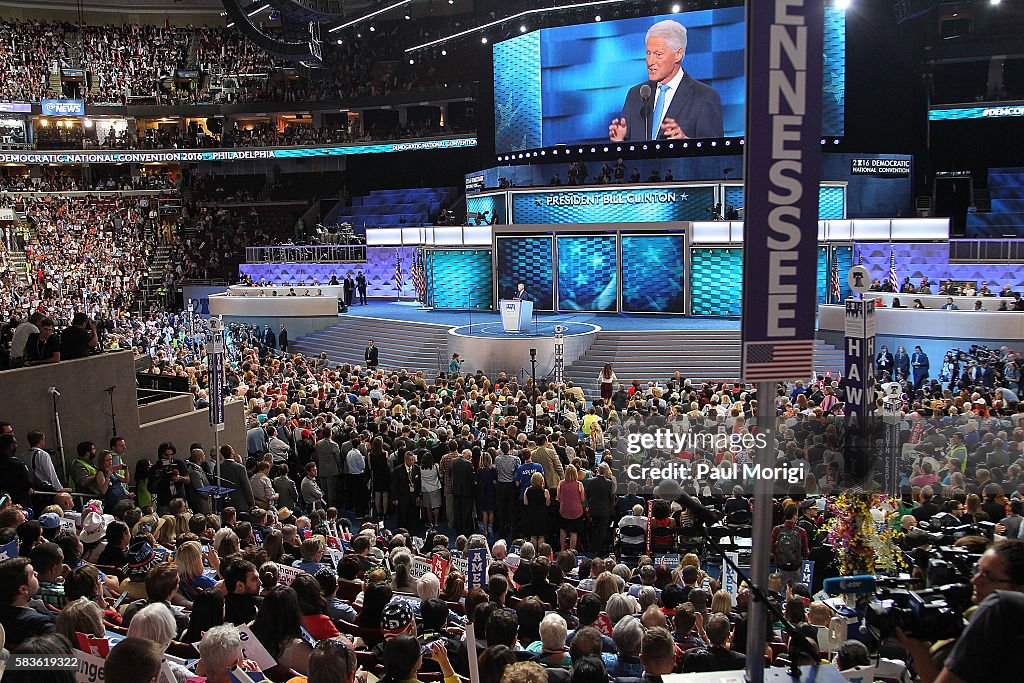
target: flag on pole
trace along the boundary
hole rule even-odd
[[[404,285],[402,271],[402,263],[401,256],[396,249],[395,276],[395,287],[401,295]]]
[[[832,266],[830,274],[829,290],[832,302],[840,302],[841,296],[840,284],[838,266],[837,260],[834,257],[832,261]]]
[[[890,266],[888,279],[892,292],[899,292],[899,284],[896,269],[896,264],[894,251],[891,247],[890,252]]]
[[[412,279],[418,300],[426,306],[427,300],[427,291],[423,257],[421,250],[417,249],[415,253],[412,269]]]

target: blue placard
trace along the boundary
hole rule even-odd
[[[467,551],[468,569],[467,586],[470,590],[477,587],[485,588],[486,584],[487,550],[482,548],[475,548]]]
[[[815,562],[811,560],[803,560],[801,567],[800,578],[800,582],[809,587],[812,585],[814,570],[814,566]]]
[[[0,548],[0,560],[10,559],[18,556],[18,541],[15,539]]]
[[[41,102],[42,116],[85,116],[85,104],[84,100],[43,99]]]

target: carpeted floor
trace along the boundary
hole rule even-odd
[[[656,330],[739,330],[739,318],[691,317],[673,315],[607,314],[561,312],[563,313],[537,313],[538,322],[560,321],[597,324],[604,330],[615,331]],[[478,323],[500,323],[499,313],[491,311],[477,311],[423,310],[416,302],[372,301],[366,306],[353,305],[349,310],[350,315],[423,323],[430,323],[447,326],[460,326]]]

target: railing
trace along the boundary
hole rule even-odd
[[[366,245],[306,245],[304,246],[278,246],[246,247],[246,262],[251,264],[258,263],[338,263],[351,262],[366,263]]]
[[[957,239],[949,241],[949,262],[954,263],[983,263],[1024,262],[1024,241],[1019,238],[1009,238],[1007,239]]]

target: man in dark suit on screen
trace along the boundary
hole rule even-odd
[[[672,19],[656,23],[648,31],[646,37],[646,63],[649,80],[630,88],[626,96],[620,118],[613,119],[609,127],[609,140],[614,141],[723,137],[722,107],[719,95],[713,88],[695,80],[681,68],[687,40],[685,27]]]

